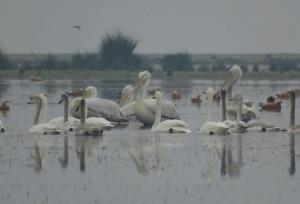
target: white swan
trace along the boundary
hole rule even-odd
[[[60,134],[61,130],[54,125],[50,124],[47,123],[47,98],[42,94],[38,94],[40,95],[36,95],[30,96],[30,103],[36,104],[37,106],[36,114],[34,120],[34,126],[31,127],[29,131],[30,134]]]
[[[75,100],[75,104],[77,107],[77,111],[80,112],[81,124],[76,128],[81,130],[83,125],[83,130],[85,134],[91,135],[96,134],[103,131],[105,128],[106,130],[111,128],[115,126],[110,122],[105,119],[100,117],[93,117],[87,118],[87,108],[86,99],[80,98],[76,98],[78,99],[73,99]]]
[[[156,91],[155,93],[156,103],[156,111],[155,120],[151,129],[152,132],[169,133],[179,132],[180,133],[191,133],[191,131],[188,127],[187,123],[181,120],[176,119],[170,120],[165,120],[161,122],[161,115],[162,109],[161,111],[162,105],[162,96],[160,91]]]
[[[80,124],[80,120],[72,117],[69,117],[69,94],[66,93],[61,96],[61,100],[57,103],[61,104],[63,101],[64,105],[64,116],[61,116],[50,120],[48,123],[49,124],[53,125],[60,129],[64,131],[72,131]]]
[[[213,100],[214,91],[212,88],[208,88],[207,92],[208,96],[207,106],[206,111],[206,121],[201,128],[200,127],[199,133],[209,135],[228,135],[229,133],[229,127],[223,122],[212,122],[211,119],[211,112]]]
[[[145,125],[153,125],[155,119],[156,103],[155,99],[149,99],[145,100],[146,90],[149,85],[151,79],[151,75],[148,71],[144,71],[139,73],[138,78],[138,92],[137,99],[134,105],[135,114],[137,119]],[[176,107],[173,103],[163,99],[162,104],[162,119],[179,119],[179,115],[176,111]]]
[[[97,98],[97,89],[93,86],[88,86],[85,90],[83,96],[86,100],[87,106],[87,117],[102,117],[110,121],[115,122],[127,122],[128,120],[123,114],[120,110],[120,108],[117,103],[111,100],[105,99]],[[72,100],[70,104],[70,111],[73,116],[77,118],[81,117],[80,116],[78,111],[76,111],[77,107],[79,107],[75,104],[75,100],[79,98]]]

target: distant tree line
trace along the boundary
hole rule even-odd
[[[68,69],[95,70],[129,70],[154,69],[147,59],[145,59],[140,55],[135,52],[138,45],[138,40],[119,31],[112,33],[107,33],[102,39],[100,43],[98,52],[92,53],[82,53],[78,52],[73,54],[70,59],[58,59],[55,55],[49,54],[44,58],[39,58],[29,61],[18,62],[10,61],[4,51],[0,50],[0,69],[18,68],[23,72],[29,69],[68,70]],[[190,71],[194,70],[201,71],[227,71],[230,66],[234,64],[239,64],[244,71],[248,71],[248,65],[247,61],[232,57],[220,57],[217,55],[212,55],[205,59],[198,60],[193,62],[191,54],[187,52],[179,52],[177,53],[163,55],[158,61],[159,66],[170,75],[172,75],[173,71]],[[300,62],[300,58],[289,58],[284,56],[280,57],[269,54],[264,57],[263,60],[252,65],[253,66],[252,71],[259,71],[259,64],[268,65],[271,71],[285,71],[299,69]]]

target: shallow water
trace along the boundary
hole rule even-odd
[[[227,137],[198,135],[197,129],[203,124],[205,112],[205,102],[199,106],[190,104],[190,97],[203,92],[208,86],[219,87],[222,81],[153,81],[151,87],[163,87],[165,98],[169,99],[174,88],[183,94],[182,100],[176,102],[180,115],[189,125],[193,131],[191,135],[170,134],[152,134],[149,129],[141,128],[140,122],[134,121],[127,126],[120,127],[104,132],[104,137],[80,137],[73,134],[35,137],[29,135],[28,131],[33,122],[34,106],[27,104],[29,94],[42,93],[48,94],[48,119],[62,115],[63,106],[56,104],[63,92],[93,84],[98,88],[99,96],[116,100],[117,94],[126,83],[113,81],[54,81],[36,82],[13,80],[0,82],[0,92],[1,102],[5,99],[12,101],[11,111],[0,116],[6,128],[6,132],[0,135],[0,203],[136,203],[238,203],[295,203],[299,200],[300,180],[299,172],[300,140],[297,136],[290,136],[285,132],[250,132],[243,134],[233,134]],[[257,104],[264,101],[267,96],[292,88],[299,87],[300,83],[296,81],[282,82],[260,81],[243,81],[233,89],[235,94],[243,94],[244,98],[252,100]],[[263,120],[287,129],[289,104],[284,100],[281,113],[258,112]],[[220,106],[214,105],[213,117],[217,122],[221,117]],[[300,107],[298,99],[295,107]]]

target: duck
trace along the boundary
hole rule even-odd
[[[202,102],[201,97],[201,96],[199,93],[198,95],[191,98],[191,103],[194,104],[198,104]]]
[[[261,107],[260,111],[264,111],[277,112],[281,112],[281,105],[282,101],[278,100],[280,101],[275,101],[275,98],[272,96],[271,96],[267,98],[267,103],[261,103],[257,104]]]
[[[173,100],[180,100],[181,98],[181,94],[176,90],[174,90],[171,97]]]
[[[162,121],[161,122],[162,102],[162,95],[160,91],[156,91],[155,95],[156,101],[156,109],[155,120],[152,126],[151,130],[152,132],[169,133],[191,133],[191,131],[188,126],[187,123],[181,120],[175,119],[169,119]]]
[[[4,100],[0,106],[0,111],[4,111],[3,112],[11,110],[10,109],[10,105],[9,107],[8,103],[12,103],[10,101],[6,100],[5,101]]]

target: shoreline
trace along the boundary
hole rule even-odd
[[[140,70],[124,71],[101,71],[89,70],[85,71],[79,70],[66,70],[62,71],[58,70],[29,70],[22,74],[19,73],[19,70],[0,70],[0,79],[7,79],[5,80],[14,79],[29,79],[31,75],[35,75],[42,76],[47,80],[64,80],[89,79],[128,80],[134,80]],[[168,77],[165,72],[152,72],[152,79],[196,79],[219,79],[221,80],[225,78],[228,72],[182,72],[178,72],[174,72],[172,77]],[[251,80],[282,80],[280,81],[289,80],[300,80],[300,71],[288,71],[286,72],[243,72],[242,79]]]

